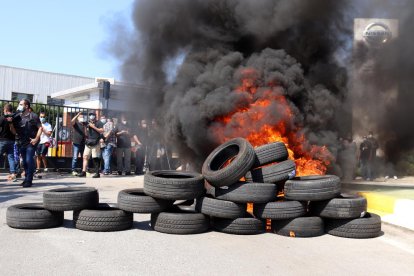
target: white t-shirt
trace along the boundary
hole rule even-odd
[[[42,124],[43,129],[40,139],[40,144],[45,144],[43,143],[49,142],[49,136],[48,136],[43,132],[47,132],[52,131],[52,128],[50,124],[46,122],[47,123]]]

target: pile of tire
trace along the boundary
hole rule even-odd
[[[62,226],[64,221],[64,211],[73,211],[73,225],[78,229],[88,231],[97,231],[102,232],[126,230],[132,227],[133,223],[133,218],[132,213],[110,206],[104,203],[99,204],[99,195],[96,189],[92,187],[77,187],[73,188],[62,188],[49,190],[43,193],[43,203],[28,203],[15,205],[8,207],[6,214],[7,223],[10,227],[20,229],[42,229]]]
[[[208,195],[198,198],[196,205],[196,210],[211,217],[212,227],[217,231],[234,234],[257,234],[265,231],[265,222],[271,225],[271,230],[277,234],[292,237],[314,237],[326,233],[337,236],[352,238],[369,238],[379,236],[381,232],[381,220],[379,216],[367,212],[367,203],[365,198],[355,195],[349,195],[341,194],[340,178],[333,175],[295,177],[296,169],[294,161],[288,159],[288,152],[285,145],[279,142],[264,145],[254,149],[249,142],[241,138],[236,138],[219,146],[208,156],[203,165],[202,172],[207,182],[213,186],[208,189]],[[246,203],[253,203],[253,213],[246,213]]]
[[[232,234],[250,235],[264,233],[267,225],[276,234],[292,237],[313,237],[327,233],[335,236],[351,238],[371,238],[381,235],[381,221],[380,216],[367,212],[367,200],[360,196],[341,194],[340,178],[333,175],[296,177],[296,167],[293,160],[289,160],[286,146],[279,142],[264,145],[254,149],[248,141],[242,138],[235,138],[221,145],[212,151],[203,164],[202,173],[171,171],[150,171],[144,175],[144,189],[128,189],[120,191],[116,208],[99,202],[98,191],[94,188],[67,188],[50,190],[43,194],[43,204],[23,204],[11,206],[7,209],[7,223],[11,228],[34,229],[55,227],[63,225],[63,211],[73,211],[73,221],[76,228],[88,231],[120,231],[133,227],[133,213],[151,214],[151,226],[155,231],[171,234],[196,234],[205,232],[212,228],[216,231]],[[195,204],[181,205],[176,201],[187,201],[191,203],[195,200]],[[247,204],[254,208],[248,212]]]

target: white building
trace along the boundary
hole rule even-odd
[[[116,81],[112,78],[92,78],[65,74],[46,72],[0,65],[0,100],[18,100],[26,98],[35,103],[54,104],[94,109],[127,110],[133,110],[133,103],[130,99],[137,98],[136,94],[148,89],[145,86],[125,83]],[[110,84],[110,92],[107,99],[104,97],[103,88],[103,81],[108,81]],[[135,97],[131,97],[134,93]]]

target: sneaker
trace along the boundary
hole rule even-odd
[[[131,172],[125,172],[125,175],[131,175]]]
[[[37,174],[41,172],[40,169],[36,169],[35,172],[35,174]]]
[[[117,171],[118,175],[122,175],[122,171],[118,171],[118,173]]]
[[[76,171],[72,171],[72,176],[78,176],[79,175]]]
[[[111,174],[109,172],[106,172],[102,173],[106,176]]]
[[[46,173],[47,171],[48,173],[48,168],[46,168],[42,171]]]
[[[386,177],[385,175],[385,180],[389,179],[389,178],[388,174]]]
[[[396,180],[399,178],[396,176],[392,177]]]
[[[32,182],[30,181],[25,182],[27,181],[25,181],[23,185],[22,184],[23,188],[27,188],[32,186]]]
[[[95,173],[92,177],[93,178],[100,178],[100,174],[99,173]]]
[[[80,177],[86,177],[86,172],[83,171],[76,176]]]

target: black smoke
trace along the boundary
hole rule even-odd
[[[218,142],[210,130],[215,118],[230,113],[246,104],[246,95],[232,93],[239,84],[242,68],[253,67],[259,72],[258,80],[265,87],[270,87],[273,92],[285,95],[296,116],[292,127],[301,127],[311,144],[328,145],[335,155],[337,136],[351,135],[351,104],[348,100],[352,62],[366,51],[362,47],[352,58],[353,20],[357,17],[393,17],[401,19],[401,37],[411,38],[412,4],[408,1],[285,0],[278,1],[266,0],[251,1],[245,0],[137,0],[134,5],[133,17],[134,31],[127,34],[120,32],[116,40],[118,47],[113,48],[122,62],[122,75],[125,81],[144,84],[153,88],[148,92],[136,96],[137,109],[147,117],[156,118],[163,129],[164,139],[172,143],[181,153],[199,164]],[[414,94],[404,90],[412,85],[409,75],[413,68],[412,58],[407,58],[414,40],[400,39],[390,51],[398,47],[400,59],[383,61],[383,72],[392,72],[391,80],[397,79],[401,86],[398,102],[401,106],[394,106],[383,112],[395,111],[378,125],[385,132],[402,120],[409,111],[408,103]],[[405,127],[396,133],[398,139],[404,139],[402,151],[411,145],[413,132]],[[183,62],[178,66],[175,78],[170,82],[168,64],[173,64],[178,57],[183,57]],[[270,121],[277,121],[279,114],[274,109]],[[269,84],[272,80],[278,82],[276,87]]]

